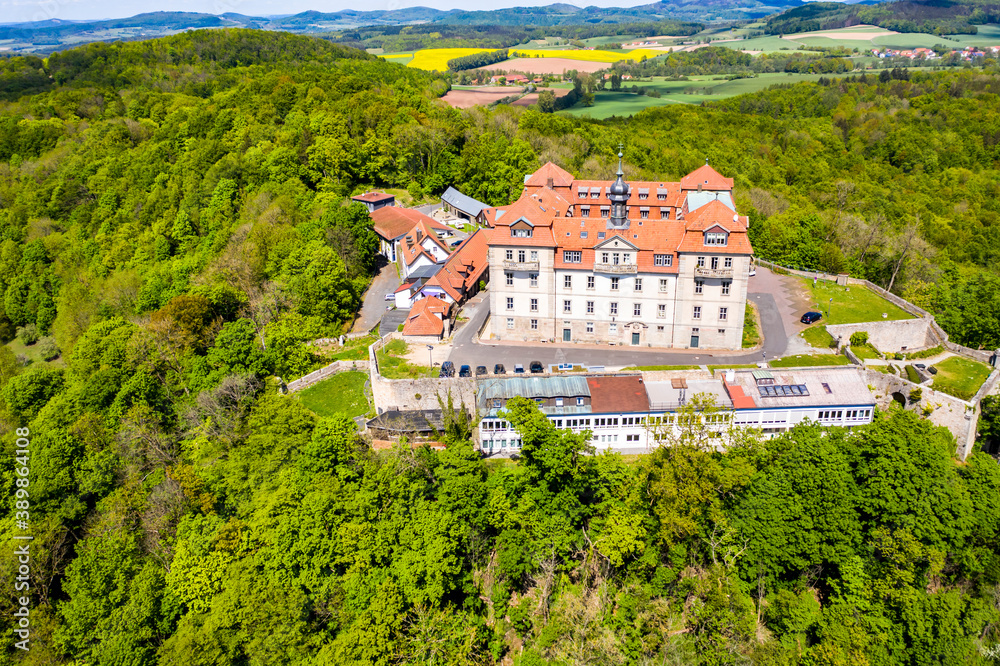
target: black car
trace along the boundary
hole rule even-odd
[[[486,366],[481,365],[476,367],[475,373],[477,377],[480,376],[489,374]]]
[[[459,372],[459,377],[472,377],[472,372],[471,367],[468,365],[462,365]]]
[[[443,378],[448,377],[453,377],[455,372],[454,366],[451,361],[446,361],[442,363],[439,375],[439,377]]]
[[[538,361],[532,361],[529,366],[531,374],[536,374],[543,373],[544,369],[542,363]]]
[[[499,363],[494,366],[493,373],[495,375],[502,375],[506,374],[505,366]]]
[[[800,319],[801,323],[808,324],[812,324],[818,321],[822,318],[822,313],[814,311],[810,311],[805,313]]]
[[[515,364],[514,369],[514,374],[524,374],[525,370],[522,364]]]

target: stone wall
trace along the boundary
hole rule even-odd
[[[374,405],[377,413],[395,410],[403,411],[429,409],[439,409],[438,396],[447,401],[448,392],[451,392],[453,403],[456,407],[463,402],[471,410],[475,410],[476,382],[471,378],[457,378],[387,379],[381,376],[378,369],[376,352],[393,339],[403,339],[399,332],[393,332],[375,342],[369,349],[369,358],[368,365]]]
[[[898,403],[900,396],[905,402],[905,408],[924,416],[934,424],[947,428],[955,437],[957,444],[956,455],[963,460],[969,455],[975,442],[979,413],[979,405],[978,400],[973,403],[964,401],[942,392],[913,383],[904,378],[882,373],[876,370],[867,369],[867,380],[876,398],[878,407],[883,410],[887,410],[895,398]],[[908,400],[913,389],[921,389],[921,399],[915,403]],[[1000,375],[997,371],[992,375]]]
[[[369,362],[362,360],[348,361],[340,360],[332,363],[301,378],[288,383],[287,388],[288,392],[296,392],[341,372],[350,371],[368,371]]]
[[[842,344],[848,344],[852,334],[861,331],[868,332],[869,342],[884,353],[900,352],[904,347],[909,350],[921,349],[933,346],[937,343],[935,337],[930,333],[932,318],[889,320],[825,326],[827,330],[834,338],[841,337]]]

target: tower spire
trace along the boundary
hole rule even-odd
[[[623,150],[623,145],[619,144],[619,161],[616,180],[607,190],[607,195],[611,203],[611,213],[607,224],[609,229],[627,229],[629,225],[626,206],[630,195],[630,188],[624,180],[624,174],[622,166]]]

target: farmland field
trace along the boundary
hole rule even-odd
[[[515,58],[491,66],[487,69],[509,72],[518,72],[528,74],[561,74],[565,71],[571,70],[590,73],[609,68],[609,62],[591,62],[565,58]]]
[[[413,59],[408,64],[408,66],[421,69],[435,71],[447,71],[448,67],[447,62],[452,59],[477,53],[492,51],[496,49],[468,48],[448,48],[446,49],[426,49],[418,51],[413,55]]]
[[[516,87],[480,87],[476,88],[454,88],[441,98],[454,108],[469,108],[479,105],[487,105],[500,99],[517,93],[522,88]]]
[[[636,49],[628,52],[616,51],[567,49],[549,50],[539,50],[515,48],[509,50],[528,57],[553,58],[565,58],[580,61],[589,61],[611,63],[626,59],[639,61],[644,55],[649,58],[664,55],[664,52],[650,49]]]

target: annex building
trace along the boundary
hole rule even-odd
[[[625,182],[619,153],[618,177],[613,182],[579,180],[551,162],[526,177],[522,196],[510,206],[488,210],[486,223],[493,227],[489,240],[491,332],[494,339],[573,342],[680,348],[740,349],[752,248],[747,235],[748,219],[735,211],[732,179],[723,177],[707,164],[676,182]]]

